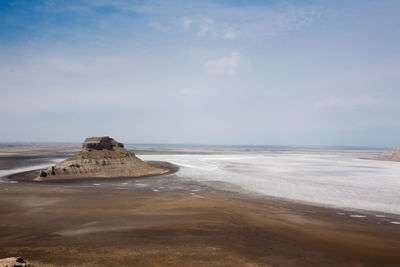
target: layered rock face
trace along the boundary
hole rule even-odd
[[[39,175],[35,180],[67,179],[72,178],[100,177],[104,178],[121,177],[135,177],[148,175],[167,174],[168,170],[151,166],[136,157],[134,153],[125,149],[122,144],[107,136],[105,137],[95,137],[87,138],[82,145],[82,150],[70,158],[58,163],[54,166],[40,171]]]
[[[395,148],[388,150],[377,156],[377,159],[380,160],[398,161],[400,161],[400,146],[399,148]]]

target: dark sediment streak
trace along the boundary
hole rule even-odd
[[[67,154],[63,155],[57,155],[29,156],[16,155],[12,156],[0,156],[0,170],[5,170],[18,168],[47,163],[50,163],[52,159],[59,158],[61,159],[70,156],[70,154]]]

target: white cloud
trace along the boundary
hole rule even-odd
[[[230,26],[234,26],[236,31],[240,32],[242,38],[257,38],[258,41],[261,38],[269,38],[281,35],[290,34],[293,32],[307,28],[334,17],[335,15],[331,10],[313,6],[298,7],[293,5],[288,5],[278,9],[269,7],[251,6],[238,9],[234,8],[230,9],[224,16],[219,16],[226,21],[230,21],[230,18],[235,18],[235,20],[231,22]]]
[[[195,22],[194,21],[192,18],[188,17],[184,17],[181,19],[183,28],[187,30],[190,29],[191,25]]]
[[[215,23],[214,19],[206,17],[201,17],[201,19],[199,23],[198,24],[198,35],[201,36],[205,36],[209,35],[213,37],[217,37],[218,35],[215,28]]]
[[[218,75],[227,74],[231,75],[235,74],[239,65],[240,59],[240,53],[236,51],[234,51],[231,55],[215,60],[211,60],[207,62],[206,61],[205,67],[207,72],[211,74]]]
[[[210,36],[214,38],[216,38],[218,35],[215,28],[216,28],[214,19],[200,15],[195,15],[197,16],[189,17],[185,17],[181,19],[183,28],[186,30],[194,29],[195,30],[197,35],[202,37],[206,36]]]
[[[222,35],[222,38],[225,39],[229,40],[230,39],[235,39],[237,37],[237,33],[236,30],[231,27],[227,26],[226,26],[224,31]]]
[[[228,39],[232,39],[236,38],[237,34],[234,28],[227,25],[223,26],[219,24],[212,18],[201,15],[196,15],[194,16],[189,16],[181,18],[182,26],[185,30],[193,30],[198,36],[203,37],[207,37]]]

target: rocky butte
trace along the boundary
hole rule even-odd
[[[378,155],[376,159],[381,160],[396,161],[400,161],[400,147],[396,148],[393,148],[386,151],[379,155]]]
[[[134,177],[165,174],[171,171],[170,169],[153,166],[141,160],[132,152],[125,149],[124,145],[107,136],[103,137],[91,137],[86,139],[82,145],[82,150],[70,158],[58,163],[51,168],[40,170],[38,176],[33,180],[37,181],[59,179],[82,178],[88,178],[92,177],[101,178]]]

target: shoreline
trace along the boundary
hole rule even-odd
[[[219,181],[191,181],[195,183],[205,185],[209,185],[218,191],[231,196],[240,196],[240,198],[261,203],[263,202],[280,203],[290,207],[295,207],[301,210],[311,210],[316,209],[320,211],[326,211],[322,213],[339,215],[344,218],[348,217],[353,218],[358,218],[366,220],[373,220],[379,218],[392,218],[392,219],[400,222],[400,214],[386,212],[373,210],[366,210],[347,207],[333,206],[287,198],[271,196],[256,192],[246,190],[237,185]],[[1,178],[11,181],[15,181],[21,184],[42,184],[66,186],[70,185],[93,184],[104,183],[103,185],[111,184],[120,182],[137,181],[146,178],[161,177],[173,174],[179,171],[180,167],[169,162],[157,161],[145,161],[152,166],[169,168],[169,172],[162,174],[153,174],[134,177],[112,177],[108,178],[102,177],[89,177],[66,179],[59,179],[36,181],[32,180],[36,175],[37,170],[28,171],[9,175]]]
[[[161,176],[175,173],[179,170],[179,166],[173,164],[168,162],[162,161],[146,161],[149,165],[167,170],[167,172],[160,174],[152,174],[132,177],[128,176],[116,177],[88,177],[70,178],[52,179],[46,180],[34,181],[34,178],[38,176],[40,169],[28,171],[7,175],[1,178],[9,181],[13,181],[29,183],[55,183],[53,184],[62,183],[74,183],[74,182],[78,183],[81,181],[89,181],[93,180],[98,181],[120,180],[140,178],[156,176]]]
[[[20,183],[26,183],[59,184],[68,184],[92,182],[111,182],[126,181],[143,178],[173,174],[179,171],[180,167],[177,165],[165,161],[145,160],[145,162],[155,167],[168,169],[168,172],[161,174],[152,174],[133,177],[97,177],[65,178],[37,181],[32,180],[37,177],[39,169],[16,173],[4,176],[0,178],[7,181],[14,181]],[[244,195],[253,196],[257,195],[258,197],[274,201],[279,201],[308,206],[316,208],[323,208],[335,210],[345,214],[355,213],[354,215],[370,216],[371,217],[378,215],[382,215],[389,217],[396,218],[396,222],[400,220],[400,214],[383,211],[363,209],[359,209],[350,207],[346,207],[338,205],[334,205],[305,201],[301,200],[269,195],[245,189],[236,184],[228,183],[228,187],[236,187],[235,192],[241,194],[245,191]],[[14,160],[19,160],[20,158],[39,159],[46,158],[50,159],[59,158],[64,158],[65,156],[52,157],[42,156],[30,156],[26,157],[22,156],[13,156]],[[359,158],[363,160],[376,160],[378,159],[363,158]],[[0,157],[0,163],[3,158],[4,157]],[[29,168],[30,165],[23,165]],[[216,183],[226,183],[220,181]],[[381,162],[386,160],[377,160]]]
[[[310,202],[282,197],[268,195],[261,193],[245,189],[238,185],[226,182],[219,181],[215,181],[216,184],[224,184],[224,186],[216,188],[227,193],[238,194],[245,198],[253,199],[261,199],[268,201],[287,203],[289,205],[299,205],[305,207],[320,209],[333,210],[339,213],[339,215],[353,215],[356,219],[359,214],[362,218],[378,216],[382,215],[385,218],[394,218],[400,225],[400,214],[374,210],[359,209],[348,207],[344,207],[318,203]],[[174,174],[180,170],[180,166],[164,161],[156,161],[144,161],[147,163],[155,167],[168,169],[168,172],[161,174],[152,174],[133,177],[88,177],[63,179],[56,179],[36,181],[33,180],[38,174],[39,169],[16,173],[1,177],[1,179],[12,182],[13,181],[20,183],[37,184],[52,184],[56,185],[77,184],[107,182],[123,182],[145,178],[158,177]],[[197,183],[207,183],[211,181],[200,181]],[[222,187],[231,188],[227,190]]]

